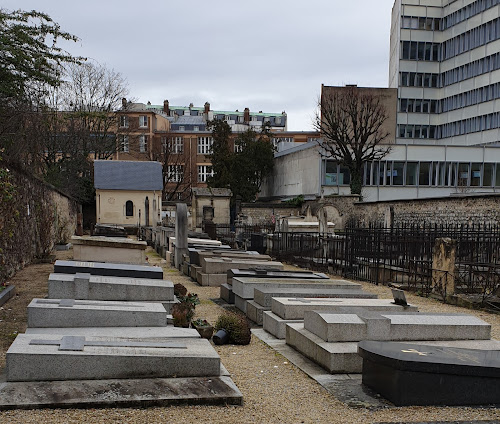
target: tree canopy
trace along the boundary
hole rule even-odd
[[[60,26],[47,15],[36,11],[25,11],[19,10],[10,12],[0,8],[0,101],[4,102],[9,99],[27,98],[33,90],[38,90],[42,86],[57,87],[61,81],[61,65],[70,62],[81,62],[82,58],[75,58],[57,45],[58,41],[62,40],[77,41],[77,37],[61,30]]]
[[[254,201],[261,187],[263,178],[271,173],[274,163],[274,148],[271,141],[271,135],[268,124],[264,126],[260,133],[250,128],[246,131],[237,135],[234,142],[236,148],[231,150],[231,129],[226,122],[217,120],[209,122],[212,129],[213,142],[211,158],[214,175],[208,179],[208,186],[214,188],[230,188],[233,194],[233,200],[240,196],[242,201],[247,202]]]
[[[323,93],[319,106],[320,111],[316,115],[314,126],[322,134],[318,142],[322,149],[325,156],[348,168],[351,176],[350,187],[352,194],[361,194],[362,184],[362,171],[364,162],[380,160],[390,152],[390,147],[381,144],[389,137],[389,132],[384,128],[384,124],[388,118],[388,114],[382,102],[381,97],[359,88],[347,86],[349,87],[336,88]]]

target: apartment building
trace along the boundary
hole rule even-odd
[[[227,121],[232,130],[231,148],[235,149],[234,140],[238,134],[251,128],[259,132],[264,124],[268,124],[273,134],[272,142],[279,151],[318,138],[318,132],[287,132],[287,116],[285,112],[277,113],[251,112],[248,107],[241,111],[222,111],[212,110],[208,102],[202,107],[196,107],[192,104],[186,107],[171,106],[167,100],[161,105],[128,102],[124,99],[120,110],[116,111],[119,124],[117,133],[118,147],[114,159],[123,160],[154,160],[164,163],[164,176],[167,198],[173,200],[184,200],[189,197],[191,187],[207,187],[207,178],[213,174],[209,157],[213,141],[211,132],[207,127],[207,122],[216,119]]]

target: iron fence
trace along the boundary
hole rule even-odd
[[[448,284],[453,284],[456,293],[476,294],[482,303],[499,291],[500,277],[500,226],[496,224],[479,226],[475,225],[427,225],[403,224],[387,229],[379,225],[364,226],[351,223],[344,230],[333,234],[277,232],[273,234],[271,254],[279,260],[289,261],[301,266],[318,270],[325,270],[349,278],[367,281],[377,284],[382,283],[398,284],[409,289],[428,294],[432,289],[446,296]],[[433,268],[433,252],[436,238],[450,238],[456,242],[456,271],[454,275]]]

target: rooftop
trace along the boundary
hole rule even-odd
[[[104,160],[96,160],[94,163],[94,185],[96,189],[146,191],[159,191],[163,189],[162,178],[162,166],[160,162],[146,161],[126,161]]]

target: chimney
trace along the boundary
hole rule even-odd
[[[127,107],[127,100],[124,96],[122,99],[122,109],[126,109]]]
[[[163,110],[167,116],[170,116],[169,103],[169,101],[168,100],[164,100],[163,105]]]
[[[204,113],[207,114],[208,114],[208,113],[210,110],[210,103],[208,102],[207,101],[204,105]]]
[[[249,123],[250,121],[250,111],[248,107],[244,109],[244,123]]]

